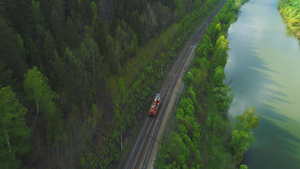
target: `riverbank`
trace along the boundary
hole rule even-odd
[[[177,109],[175,116],[175,120],[173,130],[166,138],[163,142],[159,157],[156,161],[155,168],[162,168],[239,168],[241,160],[245,151],[249,148],[250,139],[242,136],[248,136],[252,132],[239,130],[238,126],[232,127],[227,116],[228,109],[233,97],[230,93],[230,88],[222,82],[225,77],[224,68],[227,62],[228,41],[225,37],[230,26],[236,19],[240,8],[245,1],[228,0],[226,4],[220,12],[216,16],[207,30],[196,50],[196,54],[190,70],[185,77],[185,88]],[[241,168],[248,168],[244,165],[241,165]],[[234,127],[234,132],[231,131]]]
[[[278,4],[278,8],[281,14],[285,19],[290,30],[295,33],[295,34],[300,40],[300,12],[299,14],[300,2],[297,0],[280,0]]]

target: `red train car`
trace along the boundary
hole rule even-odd
[[[156,94],[156,96],[151,106],[150,107],[149,114],[150,116],[154,116],[156,113],[158,109],[159,105],[161,101],[161,99],[160,94]]]

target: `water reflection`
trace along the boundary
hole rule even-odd
[[[286,36],[286,26],[283,22],[277,10],[277,4],[278,0],[252,0],[243,6],[237,22],[232,25],[228,34],[230,52],[228,52],[229,56],[225,71],[227,78],[225,82],[229,84],[235,97],[229,112],[230,117],[242,114],[245,109],[250,106],[254,106],[260,119],[260,124],[254,133],[257,140],[245,157],[245,162],[249,167],[249,169],[266,169],[270,168],[281,169],[300,169],[300,108],[300,80],[298,72],[300,72],[300,52],[299,43],[295,37]]]

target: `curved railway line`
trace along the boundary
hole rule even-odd
[[[162,99],[160,107],[155,117],[148,116],[145,122],[141,128],[130,151],[125,160],[121,168],[127,169],[131,169],[138,168],[146,169],[148,167],[151,154],[156,141],[157,142],[160,143],[160,141],[156,139],[160,130],[161,125],[164,118],[167,107],[171,98],[176,85],[183,72],[187,62],[196,45],[197,45],[199,41],[202,37],[206,29],[209,25],[213,18],[223,6],[227,0],[223,0],[223,1],[212,13],[206,20],[196,31],[190,39],[180,54],[168,75],[160,90],[161,97]],[[150,132],[151,128],[155,132]],[[150,133],[154,133],[151,136]]]

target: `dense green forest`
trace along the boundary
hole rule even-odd
[[[192,168],[196,169],[203,168],[210,169],[225,168],[232,169],[236,168],[247,169],[247,165],[241,165],[243,154],[250,148],[250,144],[255,140],[251,130],[258,126],[259,120],[255,113],[255,108],[250,107],[241,115],[236,117],[233,124],[230,123],[227,114],[229,107],[234,95],[230,94],[231,89],[222,82],[225,78],[224,68],[227,62],[228,41],[226,38],[227,31],[231,23],[235,21],[239,10],[241,6],[246,1],[228,0],[224,7],[216,16],[206,31],[200,43],[196,49],[196,55],[189,71],[185,77],[185,88],[177,109],[173,126],[173,130],[170,134],[166,134],[156,165],[157,168]]]
[[[300,2],[297,0],[280,0],[278,4],[278,7],[282,15],[286,20],[289,28],[290,28],[290,30],[294,32],[299,39],[300,39],[300,11],[299,13],[300,6]]]
[[[158,85],[166,75],[161,76],[161,69],[168,69],[167,64],[171,63],[185,40],[197,25],[220,1],[216,0],[85,0],[0,0],[0,7],[0,104],[0,168],[107,168],[113,160],[118,159],[120,151],[120,142],[119,135],[127,131],[132,125],[144,105],[148,107]],[[213,46],[207,47],[211,51]],[[203,88],[208,84],[201,84]],[[225,20],[231,17],[226,15]]]

